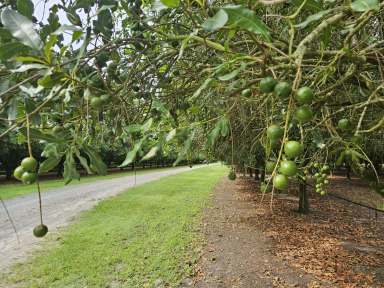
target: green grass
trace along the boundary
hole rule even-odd
[[[39,287],[49,288],[66,287],[94,287],[152,287],[159,278],[169,287],[176,287],[180,280],[189,275],[193,269],[193,264],[197,259],[201,236],[197,229],[201,221],[202,210],[208,201],[215,183],[227,172],[227,168],[218,165],[182,173],[130,189],[118,196],[102,202],[93,209],[83,214],[79,221],[72,225],[61,236],[58,245],[53,245],[53,239],[46,242],[46,250],[39,252],[26,263],[14,267],[13,273],[0,277],[5,282],[5,288],[17,283],[22,287],[34,288]]]
[[[11,184],[6,184],[0,185],[0,196],[3,200],[13,198],[20,196],[36,192],[36,185],[25,185],[21,183],[15,183]],[[123,172],[117,172],[113,173],[103,176],[96,175],[81,177],[80,181],[74,180],[68,185],[82,184],[99,180],[103,180],[132,175],[135,173],[132,171],[125,171]],[[64,186],[64,179],[50,179],[40,181],[40,187],[44,192],[48,189],[58,188]],[[141,169],[137,170],[137,174],[142,174],[162,170],[166,169],[170,169],[170,167],[165,168],[153,168]]]

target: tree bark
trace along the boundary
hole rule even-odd
[[[309,212],[309,204],[308,193],[306,183],[305,181],[300,181],[299,186],[299,207],[298,212],[302,214],[308,214]]]
[[[257,170],[253,171],[255,172],[254,177],[254,178],[257,182],[259,179],[259,171]]]
[[[346,167],[346,176],[348,180],[351,180],[351,168],[349,164],[347,164]]]
[[[10,168],[12,167],[6,166],[6,180],[10,180],[12,178],[13,170]]]
[[[265,170],[264,168],[261,172],[261,174],[260,178],[261,182],[264,182],[265,180]]]

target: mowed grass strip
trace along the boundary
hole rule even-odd
[[[21,196],[28,194],[37,192],[36,184],[28,185],[23,184],[20,182],[18,183],[10,184],[6,184],[0,185],[0,197],[4,200],[13,198]],[[74,180],[68,185],[82,184],[92,182],[99,180],[106,180],[121,177],[130,176],[134,175],[134,171],[125,171],[123,172],[119,172],[111,173],[107,175],[103,176],[97,175],[86,176],[82,176],[79,181]],[[65,185],[63,179],[51,179],[40,181],[40,186],[44,193],[47,189],[51,189],[63,187]],[[172,167],[166,167],[162,168],[151,168],[141,169],[137,170],[137,175],[153,172],[156,172],[168,169],[172,169]]]
[[[222,166],[216,165],[168,177],[130,189],[116,197],[103,201],[93,209],[83,214],[79,221],[72,225],[61,235],[60,244],[54,248],[53,239],[46,242],[48,249],[39,251],[27,263],[15,266],[12,274],[5,275],[5,285],[15,285],[19,287],[77,287],[154,287],[155,283],[162,283],[168,287],[177,287],[178,283],[192,272],[194,263],[197,258],[200,245],[201,235],[197,230],[201,219],[202,212],[216,183],[229,170]],[[51,238],[57,238],[54,234]]]

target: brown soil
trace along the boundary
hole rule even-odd
[[[344,201],[330,197],[320,197],[313,192],[310,197],[311,214],[303,215],[297,213],[298,200],[293,189],[289,194],[277,194],[273,201],[273,213],[270,209],[270,195],[265,195],[264,203],[260,203],[261,196],[257,182],[243,178],[232,182],[224,178],[215,189],[213,204],[205,213],[204,230],[207,242],[197,269],[197,275],[190,284],[182,287],[205,287],[209,288],[240,287],[248,288],[267,287],[341,287],[346,288],[359,287],[384,287],[384,215]],[[331,192],[353,200],[359,199],[368,204],[375,206],[380,199],[358,180],[349,181],[338,177],[332,179]]]
[[[380,208],[384,210],[384,197],[377,193],[367,188],[367,184],[359,179],[355,177],[349,180],[342,176],[335,175],[331,179],[331,185],[330,185],[332,193],[362,204],[375,208]]]
[[[257,204],[249,197],[239,190],[239,181],[232,182],[224,178],[215,189],[213,207],[207,209],[204,222],[204,233],[206,234],[207,244],[204,249],[195,281],[194,287],[208,288],[231,287],[248,287],[253,288],[264,287],[318,287],[315,278],[306,273],[302,270],[290,267],[283,261],[275,257],[271,251],[273,247],[267,237],[255,225],[255,220],[258,216]]]

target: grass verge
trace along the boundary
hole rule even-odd
[[[20,183],[15,183],[13,184],[8,184],[0,185],[0,197],[4,200],[13,198],[32,193],[36,192],[36,185],[27,185]],[[82,176],[79,181],[73,180],[69,185],[74,185],[87,183],[99,180],[104,180],[127,176],[134,175],[134,171],[125,171],[123,172],[117,172],[113,173],[103,176],[96,175],[86,176]],[[50,179],[40,181],[40,187],[45,193],[47,189],[52,189],[65,186],[63,179]],[[164,168],[150,168],[137,170],[137,175],[169,169],[172,169],[172,167],[166,167]]]
[[[59,245],[51,245],[56,235],[51,235],[51,240],[46,242],[46,249],[40,249],[27,263],[15,266],[12,274],[3,275],[6,287],[13,285],[30,288],[45,287],[57,288],[62,287],[154,287],[155,282],[162,283],[166,287],[176,287],[179,282],[191,273],[198,254],[200,236],[196,229],[201,221],[202,211],[214,186],[228,169],[222,166],[211,166],[165,178],[130,189],[116,197],[103,201],[93,209],[83,214],[79,221],[72,225],[61,235]]]

